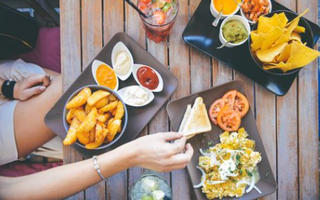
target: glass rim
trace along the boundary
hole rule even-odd
[[[179,2],[180,1],[176,0],[177,10],[175,15],[173,19],[166,23],[165,24],[157,25],[152,24],[146,21],[144,17],[140,14],[139,15],[142,21],[148,25],[155,27],[162,27],[166,26],[175,21],[176,18],[178,14],[179,10]],[[140,1],[142,0],[138,0],[138,4]]]

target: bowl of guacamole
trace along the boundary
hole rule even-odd
[[[225,46],[230,48],[234,47],[239,46],[246,42],[249,36],[250,32],[250,26],[246,19],[241,16],[235,15],[227,18],[223,21],[220,27],[219,39],[222,44],[229,43]]]

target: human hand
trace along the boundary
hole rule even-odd
[[[14,98],[19,100],[24,101],[30,98],[35,95],[39,94],[45,91],[46,89],[50,84],[50,76],[48,75],[32,75],[28,77],[20,82],[17,82],[14,87]]]
[[[168,172],[177,169],[181,169],[185,167],[190,161],[192,157],[193,153],[193,149],[189,142],[186,146],[186,139],[181,133],[173,132],[166,132],[164,133],[159,133],[142,137],[132,142],[132,149],[134,152],[133,156],[132,161],[133,166],[137,166],[150,169],[155,171]],[[169,143],[167,142],[175,140],[175,143]]]

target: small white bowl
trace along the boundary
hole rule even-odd
[[[214,6],[213,1],[215,0],[211,0],[210,7],[210,11],[212,15],[216,18],[218,17],[219,13]],[[225,16],[222,12],[220,20],[221,19],[223,19],[228,17],[231,16],[235,15],[239,10],[240,8],[240,6],[237,6],[237,7],[233,13],[226,15]]]
[[[225,46],[230,48],[234,47],[239,46],[246,42],[248,39],[250,35],[251,29],[249,24],[247,20],[243,17],[238,15],[234,15],[227,18],[223,21],[220,27],[219,36],[220,42],[223,44],[227,43],[227,41],[224,37],[222,33],[222,28],[226,22],[230,21],[231,20],[235,20],[239,21],[244,25],[247,30],[248,34],[248,37],[246,39],[239,43],[229,43]]]
[[[103,62],[98,60],[94,60],[92,64],[92,74],[96,83],[98,84],[96,85],[100,85],[97,80],[96,75],[97,70],[100,65],[105,65],[113,70],[109,65]],[[112,90],[117,91],[119,86],[119,81],[116,75],[116,85],[115,89]]]
[[[115,70],[115,72],[117,76],[118,76],[120,80],[125,81],[127,79],[128,79],[132,72],[132,68],[134,63],[133,57],[131,53],[125,44],[121,42],[118,42],[114,47],[112,51],[111,58],[112,63],[112,67],[114,70],[115,60],[116,56],[118,52],[124,51],[129,55],[130,63],[130,69],[127,74],[123,75],[117,74]]]
[[[150,90],[148,87],[147,89],[153,92],[161,92],[163,89],[163,80],[161,76],[156,70],[151,67],[147,65],[138,64],[134,64],[133,66],[133,70],[132,71],[135,81],[141,86],[145,88],[139,81],[137,77],[137,71],[142,67],[147,67],[155,71],[155,72],[158,77],[159,81],[159,83],[157,88],[153,90]]]
[[[134,86],[130,86],[120,89],[118,92],[118,93],[121,97],[125,104],[126,104],[133,107],[142,107],[147,105],[151,102],[152,102],[154,98],[154,94],[148,89],[138,85],[132,85]],[[131,88],[133,87],[138,87],[147,92],[148,93],[148,97],[149,97],[148,101],[142,105],[136,105],[131,103],[126,100],[128,99],[126,99],[124,94],[127,89]]]
[[[249,23],[253,25],[254,24],[258,23],[256,22],[254,22],[246,18],[248,17],[245,16],[245,12],[244,14],[242,7],[240,10],[241,16],[245,18]],[[269,1],[269,13],[272,12],[272,4],[271,0],[267,0]]]

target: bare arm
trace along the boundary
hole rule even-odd
[[[180,133],[161,133],[140,138],[132,142],[126,144],[110,152],[98,156],[98,163],[104,177],[108,177],[133,166],[138,166],[147,168],[158,171],[170,171],[175,169],[184,168],[191,158],[194,151],[190,145],[185,145],[186,140]],[[0,199],[62,199],[72,195],[90,186],[95,184],[101,180],[97,172],[94,168],[92,158],[84,161],[56,168],[20,178],[10,178],[0,177]],[[174,143],[166,143],[171,140],[178,140]],[[186,149],[185,153],[178,153]]]

